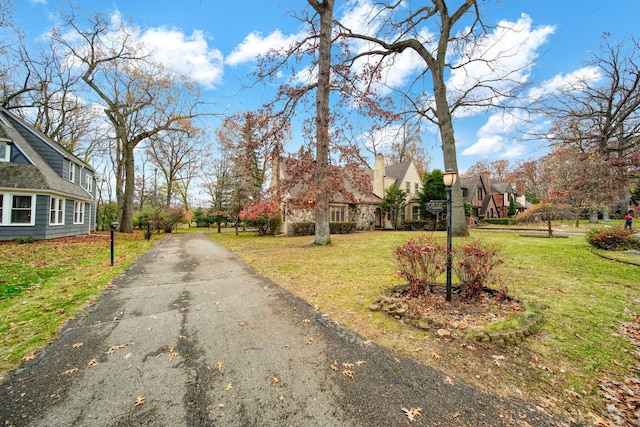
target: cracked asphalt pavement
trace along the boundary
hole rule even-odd
[[[201,234],[167,235],[127,270],[84,314],[69,322],[54,342],[9,374],[0,388],[0,423],[9,426],[455,426],[545,426],[568,425],[524,401],[497,397],[369,342],[341,326],[251,268],[237,256]]]

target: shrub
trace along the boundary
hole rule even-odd
[[[439,230],[441,231],[446,230],[446,220],[442,219],[436,223],[436,217],[423,220],[404,220],[401,224],[401,228],[406,231],[426,231]]]
[[[167,209],[163,208],[157,208],[155,209],[146,209],[143,211],[137,212],[134,217],[134,226],[141,228],[146,228],[148,225],[152,231],[156,233],[166,232],[167,233],[171,233],[174,226],[178,224],[188,222],[186,215],[186,212],[178,208],[171,208]]]
[[[613,228],[609,229],[592,229],[585,235],[589,244],[599,249],[615,251],[634,249],[640,250],[640,241],[631,237],[633,233],[631,230],[626,230],[618,228]]]
[[[330,234],[350,234],[355,232],[357,223],[353,222],[330,222],[329,227],[330,225]]]
[[[355,222],[329,222],[330,234],[349,234],[355,232],[357,225]],[[293,224],[292,231],[293,236],[315,235],[315,222],[300,222]]]
[[[399,267],[398,276],[409,281],[408,297],[417,297],[433,290],[431,287],[438,275],[446,270],[447,256],[446,258],[447,250],[443,244],[437,242],[428,236],[420,236],[407,242],[395,250],[396,259]]]
[[[25,238],[21,237],[17,237],[11,240],[19,244],[29,243],[33,243],[37,241],[37,239],[36,238],[32,236],[29,236]]]
[[[280,213],[277,204],[270,202],[261,200],[257,200],[245,206],[239,214],[239,218],[252,227],[256,227],[258,235],[265,235],[269,233],[273,234],[280,217]]]
[[[315,235],[315,223],[311,222],[299,222],[293,224],[291,233],[295,236]]]
[[[477,240],[463,246],[455,247],[453,255],[454,259],[452,267],[461,282],[461,294],[462,298],[470,300],[476,300],[481,295],[484,288],[492,281],[495,283],[499,282],[499,279],[493,270],[503,262],[498,255],[498,249],[492,246],[483,244]]]
[[[481,224],[503,225],[516,225],[518,222],[518,220],[514,218],[486,218],[481,221]]]

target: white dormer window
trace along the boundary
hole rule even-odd
[[[85,176],[85,184],[84,188],[90,193],[92,193],[93,189],[93,176],[88,174],[86,175]]]
[[[6,141],[0,141],[0,162],[9,162],[10,160],[10,151],[11,145]]]
[[[76,167],[75,163],[71,162],[70,161],[69,168],[69,181],[71,182],[75,182],[76,171]]]

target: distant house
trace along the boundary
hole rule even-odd
[[[64,148],[14,114],[4,108],[0,108],[0,240],[8,240],[32,237],[40,240],[88,234],[95,229],[95,171]]]
[[[526,202],[523,188],[517,191],[510,183],[491,179],[489,172],[473,176],[460,178],[460,185],[465,199],[472,209],[472,217],[475,221],[490,218],[507,218],[510,201],[513,198],[515,205],[517,211],[522,211],[526,209]]]
[[[346,186],[352,193],[356,202],[349,200],[342,195],[336,195],[330,201],[330,222],[355,222],[357,230],[374,229],[393,229],[392,223],[380,206],[386,189],[394,185],[405,191],[407,195],[407,205],[405,212],[401,215],[401,219],[420,219],[420,208],[417,202],[417,195],[422,186],[422,180],[413,161],[408,161],[398,164],[385,167],[383,155],[377,155],[375,161],[374,168],[365,170],[371,180],[371,186],[366,192]],[[315,222],[315,212],[310,203],[308,207],[295,206],[291,201],[298,195],[300,188],[292,188],[283,198],[281,202],[282,221],[279,232],[283,234],[291,234],[293,230],[293,224],[301,222]],[[281,180],[287,179],[290,175],[283,163],[278,162],[274,167],[274,173],[270,188],[275,188]]]

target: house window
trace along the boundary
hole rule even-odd
[[[406,191],[407,195],[411,194],[411,183],[408,181],[407,180],[405,187],[406,187]]]
[[[412,219],[415,220],[420,220],[421,218],[420,212],[421,210],[420,206],[413,206],[412,209]]]
[[[0,142],[0,162],[9,162],[10,160],[10,144],[7,142]]]
[[[345,222],[345,217],[346,207],[344,206],[331,206],[330,209],[330,222]]]
[[[90,194],[93,190],[93,176],[88,174],[86,175],[85,176],[85,185],[84,187]]]
[[[418,195],[417,194],[419,193],[419,185],[418,183],[414,183],[414,191],[415,189],[414,194]]]
[[[71,162],[70,161],[69,168],[69,181],[71,182],[75,182],[76,171],[76,167],[75,163]]]
[[[74,221],[73,219],[74,224],[84,224],[85,204],[86,203],[82,202],[74,201]]]
[[[483,190],[484,189],[480,188],[478,190],[478,200],[481,201],[483,200]]]
[[[5,225],[34,225],[35,215],[35,196],[14,195],[7,193],[0,195],[0,224]]]
[[[64,225],[64,212],[65,200],[61,198],[55,197],[51,197],[50,202],[50,225]]]

